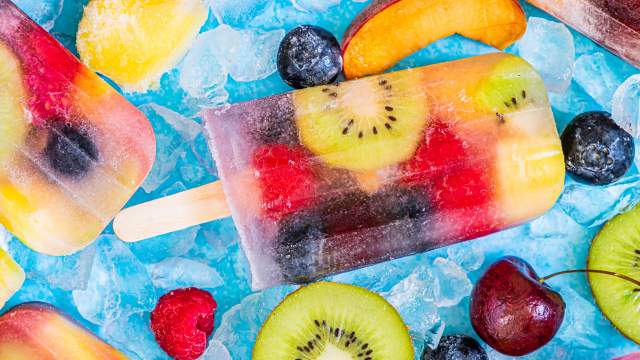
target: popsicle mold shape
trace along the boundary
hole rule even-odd
[[[4,306],[7,300],[21,288],[25,278],[25,274],[23,270],[11,257],[8,253],[1,249],[0,250],[0,310]]]
[[[103,341],[52,306],[44,303],[27,303],[17,306],[8,311],[0,317],[0,358],[15,360],[67,360],[72,359],[95,360],[124,360],[128,359],[125,355]]]
[[[381,73],[390,68],[402,59],[438,40],[455,34],[459,34],[484,43],[499,49],[504,49],[524,35],[527,24],[525,14],[517,0],[375,0],[354,20],[346,31],[343,42],[344,72],[348,79]]]
[[[82,249],[96,238],[137,189],[151,168],[155,154],[155,140],[152,129],[144,115],[96,75],[84,66],[47,33],[7,0],[0,0],[0,113],[0,223],[32,249],[50,255],[67,255]]]
[[[77,34],[77,47],[83,62],[96,71],[107,76],[116,82],[126,91],[143,91],[158,86],[162,74],[174,67],[187,52],[208,16],[208,9],[202,0],[91,0],[86,7]]]
[[[264,99],[208,110],[205,114],[206,128],[230,208],[251,266],[254,288],[262,288],[285,282],[301,282],[470,239],[523,223],[540,215],[552,206],[561,192],[565,175],[563,154],[544,85],[538,74],[523,60],[512,55],[498,53],[336,84],[301,90]]]
[[[634,0],[527,0],[532,4],[552,15],[627,61],[636,67],[640,67],[640,3]]]

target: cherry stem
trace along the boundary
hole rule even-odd
[[[559,275],[575,273],[595,273],[608,275],[617,277],[628,281],[634,284],[640,288],[640,281],[632,278],[626,275],[610,271],[600,270],[582,269],[580,270],[569,270],[556,273],[547,276],[539,279],[540,282],[543,283]]]

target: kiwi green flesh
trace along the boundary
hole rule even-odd
[[[634,279],[640,280],[640,205],[628,212],[619,215],[608,222],[594,239],[590,249],[588,261],[588,269],[605,270],[626,275]],[[626,280],[606,275],[590,273],[588,277],[596,302],[603,313],[619,331],[636,343],[640,343],[640,287]]]
[[[355,171],[367,171],[376,170],[405,161],[413,155],[429,118],[428,100],[423,92],[420,76],[410,73],[402,73],[352,81],[340,84],[301,90],[294,94],[296,117],[302,143],[312,152],[330,166]]]
[[[362,288],[350,285],[326,282],[319,282],[302,288],[291,294],[274,310],[262,327],[253,350],[253,360],[293,360],[297,359],[304,360],[410,360],[414,358],[412,342],[406,327],[395,309],[379,295]]]
[[[496,66],[491,75],[481,82],[476,93],[476,97],[479,104],[482,109],[489,112],[495,113],[500,122],[506,122],[510,114],[525,110],[531,106],[548,104],[547,92],[543,81],[536,71],[525,61],[515,56],[511,56],[502,61]]]

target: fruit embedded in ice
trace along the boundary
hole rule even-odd
[[[517,43],[518,49],[518,54],[530,63],[538,70],[545,83],[548,90],[555,93],[565,93],[570,86],[573,75],[573,68],[575,60],[575,48],[573,36],[569,30],[564,24],[536,17],[530,17],[528,23],[527,30],[523,38]]]
[[[420,73],[402,73],[396,75],[371,78],[301,90],[293,94],[296,113],[296,119],[302,143],[328,165],[338,168],[357,171],[375,170],[407,160],[414,154],[429,117],[429,106],[421,94],[424,90]]]
[[[578,180],[589,184],[604,185],[612,183],[624,176],[633,163],[635,152],[634,142],[632,136],[615,123],[608,112],[588,112],[579,115],[567,126],[562,135],[562,143],[566,161],[567,171]]]
[[[54,125],[50,129],[50,133],[47,145],[44,152],[49,164],[53,170],[62,175],[77,179],[81,178],[87,175],[99,158],[99,153],[97,148],[89,133],[83,130],[78,129],[70,125],[64,125],[60,126]]]
[[[27,94],[23,84],[21,66],[19,61],[15,54],[8,48],[4,44],[0,42],[0,132],[6,140],[0,141],[0,164],[4,163],[14,152],[17,145],[21,143],[26,136],[28,131],[27,126],[27,113],[23,110],[26,100]]]
[[[545,103],[547,99],[547,92],[541,79],[535,70],[525,61],[520,58],[513,56],[504,60],[497,65],[490,76],[483,80],[478,86],[475,95],[480,108],[495,114],[498,122],[504,122],[508,121],[509,114],[522,112],[529,107],[533,107]]]
[[[283,39],[278,52],[278,69],[283,80],[291,86],[298,89],[329,84],[334,82],[342,71],[343,62],[339,44],[336,38],[328,31],[316,26],[304,25],[291,30]]]
[[[256,171],[255,175],[260,185],[264,210],[268,216],[278,219],[284,216],[309,207],[314,202],[317,183],[312,166],[312,161],[304,149],[292,147],[285,145],[266,145],[255,152],[253,162]]]
[[[615,17],[621,20],[622,22],[640,32],[640,0],[605,0],[605,4],[608,9],[613,13]]]
[[[208,10],[201,0],[169,0],[141,2],[137,0],[114,1],[106,0],[91,0],[85,8],[83,17],[79,25],[77,37],[77,47],[82,60],[92,69],[109,77],[128,91],[144,91],[158,84],[161,76],[177,64],[187,51],[207,18]]]
[[[26,276],[23,270],[11,257],[8,253],[1,249],[0,250],[0,308],[1,310],[7,300],[17,292],[21,288]]]
[[[280,229],[276,239],[275,253],[275,259],[279,263],[284,280],[288,282],[305,282],[309,280],[309,275],[317,273],[321,256],[321,250],[326,236],[324,226],[320,217],[316,213],[300,211],[282,220],[279,226]]]

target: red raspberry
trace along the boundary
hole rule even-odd
[[[200,357],[206,350],[208,337],[212,334],[214,326],[214,315],[217,305],[210,293],[196,288],[186,288],[172,291],[162,296],[151,314],[151,328],[160,347],[175,360],[194,360]]]
[[[313,201],[317,186],[314,173],[309,158],[303,149],[290,147],[286,145],[267,145],[255,151],[253,162],[262,193],[265,210],[268,216],[277,220],[287,215],[309,206]]]
[[[483,235],[494,229],[490,206],[492,198],[491,183],[488,164],[484,161],[488,156],[472,150],[457,136],[447,124],[436,123],[427,130],[424,143],[419,146],[414,157],[404,165],[403,171],[408,174],[403,181],[413,185],[417,184],[426,186],[430,191],[435,210],[444,214],[449,218],[455,217],[460,220],[452,222],[460,225],[460,229],[453,234],[457,238],[471,238]]]

